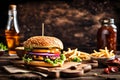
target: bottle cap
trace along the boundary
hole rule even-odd
[[[110,23],[114,23],[114,19],[110,19],[109,23],[110,21]]]
[[[12,10],[16,10],[16,5],[13,4],[9,6],[9,9]]]
[[[104,19],[102,22],[102,24],[108,24],[109,22],[109,20],[108,19]]]

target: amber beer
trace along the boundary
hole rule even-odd
[[[9,55],[16,55],[15,47],[16,49],[17,45],[18,47],[20,43],[19,39],[20,41],[20,35],[15,32],[16,31],[5,30],[6,42],[7,42],[8,50]]]

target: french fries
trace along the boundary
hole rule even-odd
[[[94,51],[95,52],[91,54],[90,53],[91,57],[102,58],[110,58],[116,55],[115,54],[114,55],[113,50],[109,51],[106,46],[105,49],[99,49],[98,53],[95,49]]]
[[[68,61],[72,61],[73,59],[73,58],[77,57],[83,60],[90,60],[91,59],[90,54],[86,53],[87,52],[78,51],[77,47],[76,49],[72,49],[68,48],[68,51],[63,51],[63,54],[65,54],[67,62]]]

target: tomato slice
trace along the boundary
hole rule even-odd
[[[109,68],[105,68],[104,71],[106,74],[109,74],[110,72]]]

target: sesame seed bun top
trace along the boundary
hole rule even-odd
[[[23,42],[23,46],[26,48],[49,48],[54,47],[58,48],[63,49],[63,44],[61,40],[55,37],[45,36],[35,36],[31,37],[25,41]]]

